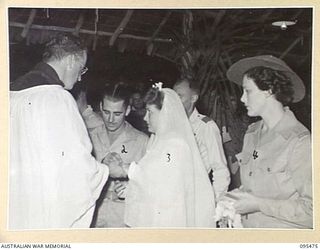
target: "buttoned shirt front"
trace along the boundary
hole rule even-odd
[[[263,120],[250,125],[245,136],[243,149],[241,153],[237,155],[238,161],[240,165],[241,181],[242,185],[241,189],[263,199],[260,205],[261,212],[253,213],[243,216],[243,223],[245,227],[289,228],[312,228],[312,178],[311,155],[310,133],[295,117],[291,111],[287,109],[283,117],[275,127],[261,138],[261,133],[263,125]]]
[[[210,118],[206,116],[201,114],[195,108],[193,112],[190,116],[189,120],[198,145],[201,156],[208,173],[209,173],[212,168],[213,174],[213,186],[216,197],[219,198],[223,193],[227,192],[228,187],[230,182],[230,174],[227,165],[223,149],[221,135],[218,127],[214,121]]]

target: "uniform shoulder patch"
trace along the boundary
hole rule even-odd
[[[210,121],[214,121],[210,118],[211,117],[205,116],[201,118],[202,121],[206,123],[208,123]]]

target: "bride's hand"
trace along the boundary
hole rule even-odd
[[[110,152],[112,153],[108,153],[106,157],[102,160],[102,163],[106,164],[109,168],[109,176],[115,178],[125,178],[127,177],[127,173],[126,172],[123,168],[123,161],[121,157],[118,153],[114,152]]]

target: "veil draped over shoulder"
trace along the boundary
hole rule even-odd
[[[177,94],[171,89],[166,88],[161,90],[164,94],[164,99],[162,108],[160,112],[158,128],[155,134],[151,136],[146,155],[140,160],[138,164],[133,163],[130,168],[128,174],[130,178],[126,200],[125,222],[128,226],[135,227],[215,227],[214,217],[215,213],[215,205],[214,194],[197,146],[193,132],[183,106]]]

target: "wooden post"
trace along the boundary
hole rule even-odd
[[[26,38],[28,34],[30,28],[32,24],[36,14],[36,9],[32,9],[29,16],[28,20],[21,34],[21,37]]]
[[[83,14],[80,14],[79,18],[78,20],[74,31],[73,34],[77,36],[79,35],[79,32],[84,20],[84,18]]]
[[[97,44],[98,40],[98,35],[95,35],[94,38],[93,43],[93,47],[92,48],[94,52],[96,49]]]
[[[170,16],[172,12],[170,11],[168,11],[165,16],[162,20],[155,32],[153,34],[147,42],[147,44],[146,42],[147,47],[152,43],[154,39],[157,35],[165,23],[166,23]]]
[[[130,19],[132,15],[134,10],[128,10],[126,13],[125,17],[122,20],[120,24],[115,31],[111,37],[109,41],[109,46],[113,46],[116,40],[121,33],[122,33]]]
[[[154,44],[152,43],[150,43],[147,47],[147,55],[150,56],[151,56],[154,48]]]

